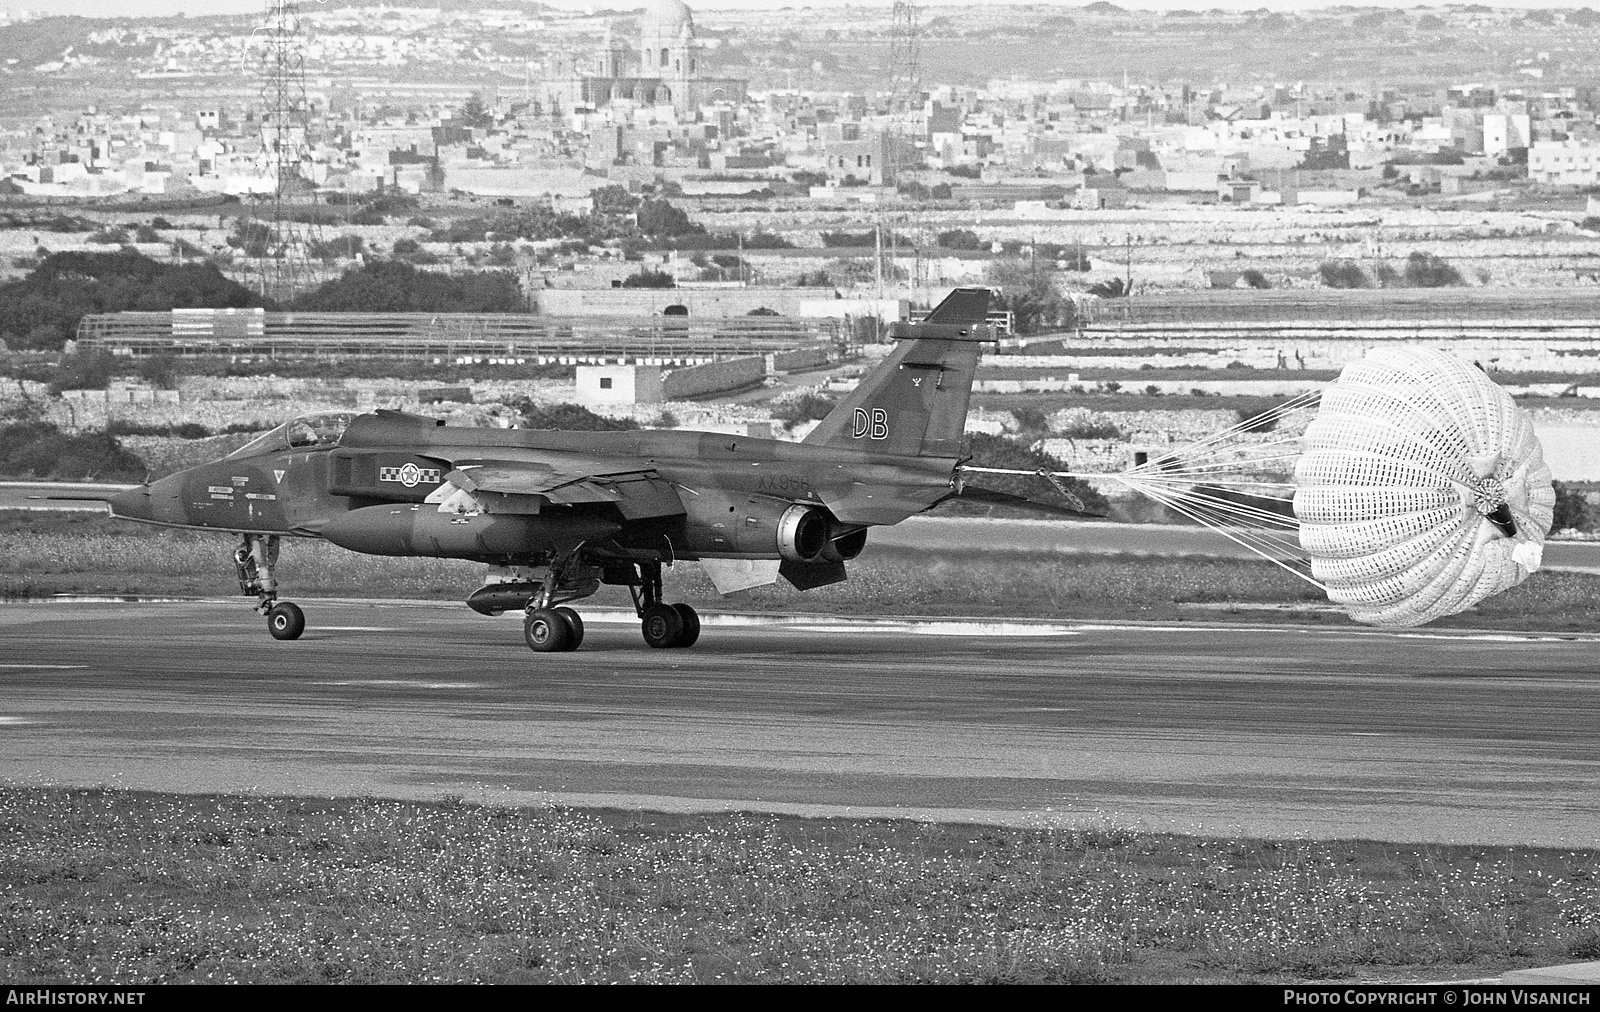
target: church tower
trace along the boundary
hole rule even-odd
[[[690,9],[680,0],[650,0],[640,21],[640,73],[642,77],[660,79],[667,95],[657,95],[658,104],[664,97],[680,114],[694,106],[691,83],[698,77],[698,50],[694,42],[694,27]]]

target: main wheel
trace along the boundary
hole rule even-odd
[[[682,625],[682,631],[677,641],[671,645],[681,648],[691,647],[698,639],[700,632],[700,620],[696,611],[686,603],[678,603],[671,606],[679,615]]]
[[[644,610],[642,618],[642,628],[643,636],[647,644],[654,648],[665,648],[675,646],[683,634],[683,618],[676,609],[669,605],[657,603]]]
[[[274,638],[280,640],[294,640],[300,637],[305,627],[305,618],[301,609],[291,602],[278,602],[268,610],[266,617],[269,633]]]
[[[567,622],[570,634],[568,641],[562,649],[569,651],[576,650],[582,643],[585,632],[584,624],[580,615],[573,609],[564,606],[553,609]]]
[[[566,645],[572,638],[572,630],[564,617],[554,610],[540,609],[527,614],[524,625],[525,639],[529,647],[536,652],[555,652],[567,649]]]

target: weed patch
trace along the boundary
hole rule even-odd
[[[13,981],[208,982],[1048,982],[1257,980],[1456,974],[1567,958],[1598,911],[1595,894],[1572,884],[1594,864],[1593,852],[1188,838],[1105,829],[1024,829],[731,815],[691,816],[487,807],[471,803],[178,796],[91,790],[2,788],[0,792],[0,976]]]

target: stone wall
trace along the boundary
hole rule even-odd
[[[663,378],[662,395],[667,400],[683,400],[714,393],[733,390],[761,383],[767,375],[765,356],[749,356],[721,361],[672,371]]]

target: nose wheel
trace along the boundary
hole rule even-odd
[[[233,554],[241,593],[258,597],[256,610],[265,616],[269,633],[276,640],[295,640],[301,636],[305,627],[305,618],[301,609],[293,603],[278,600],[274,568],[279,552],[280,537],[272,535],[245,535],[241,544]]]
[[[303,612],[297,605],[289,602],[278,602],[268,609],[266,616],[269,634],[274,638],[280,640],[293,640],[299,638],[304,631],[305,619]]]

